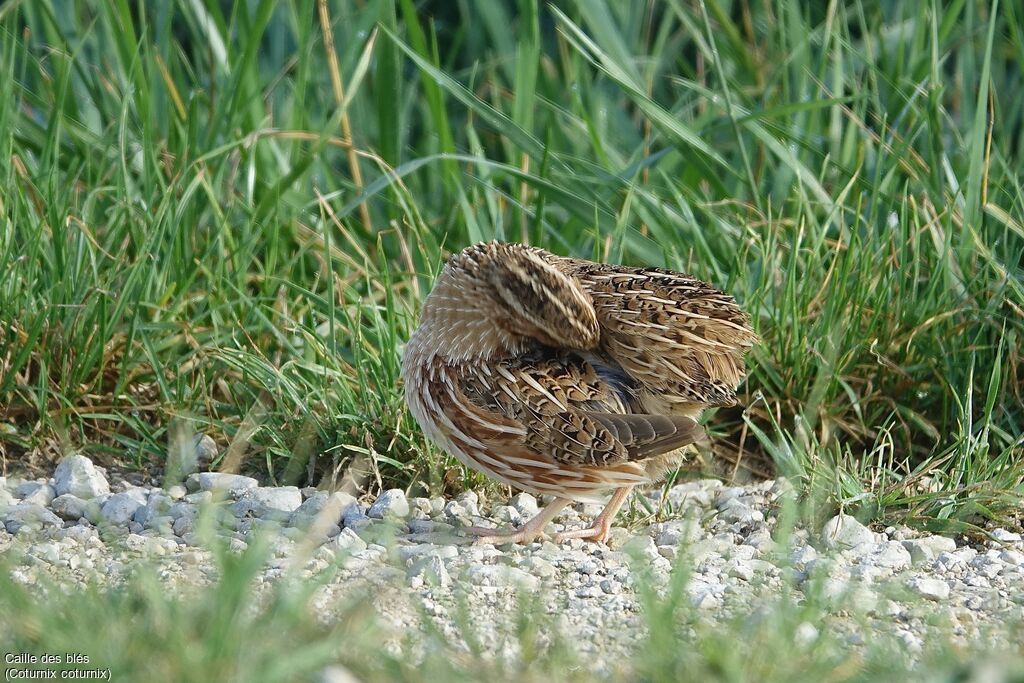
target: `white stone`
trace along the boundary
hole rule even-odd
[[[214,491],[200,491],[188,494],[181,500],[184,502],[192,505],[199,506],[207,504],[213,501],[214,497]],[[238,495],[243,494],[246,489],[238,489],[234,492]]]
[[[195,517],[191,515],[183,515],[174,520],[172,527],[174,534],[182,538],[194,531],[195,521]]]
[[[917,653],[923,649],[923,642],[920,637],[910,631],[904,630],[897,630],[897,638],[903,643],[904,649],[910,652]]]
[[[418,579],[420,583],[445,588],[449,586],[451,582],[451,578],[446,568],[442,559],[436,555],[426,555],[428,556],[422,557],[409,568],[407,575],[411,582]]]
[[[1004,550],[999,554],[1000,559],[1007,564],[1016,566],[1020,566],[1024,565],[1024,553],[1013,550]]]
[[[371,521],[359,504],[348,506],[342,516],[342,523],[346,527],[360,528]]]
[[[930,563],[943,552],[952,552],[956,550],[956,544],[954,539],[942,536],[932,536],[910,539],[901,542],[910,554],[913,564]]]
[[[338,535],[334,537],[328,546],[335,551],[352,555],[366,550],[367,546],[366,542],[354,531],[350,528],[346,527],[341,530]]]
[[[366,514],[368,517],[377,519],[392,518],[404,518],[408,516],[410,512],[410,506],[403,490],[395,488],[382,492],[368,510]]]
[[[258,487],[247,491],[245,495],[260,505],[269,509],[287,512],[291,512],[299,508],[302,503],[301,493],[296,486],[285,486],[283,487]]]
[[[526,558],[519,563],[519,567],[533,576],[544,579],[553,577],[558,571],[551,562],[539,557],[532,556]]]
[[[877,566],[887,568],[895,572],[908,568],[911,564],[911,556],[908,550],[898,541],[888,541],[876,547],[876,551],[873,552],[864,560]]]
[[[360,683],[360,679],[354,675],[345,667],[337,664],[333,664],[326,667],[320,671],[319,676],[315,679],[317,683]]]
[[[428,543],[417,544],[397,547],[396,552],[399,558],[404,561],[419,559],[425,556],[434,556],[444,559],[456,557],[458,554],[458,550],[455,546],[449,545],[436,545]]]
[[[515,524],[521,521],[522,517],[520,513],[515,507],[508,505],[504,505],[502,506],[497,506],[492,510],[491,517],[496,521]]]
[[[294,486],[284,487],[256,487],[242,490],[238,494],[238,500],[229,507],[236,516],[243,516],[249,514],[258,517],[281,518],[283,513],[291,513],[298,509],[303,502],[300,490]]]
[[[185,501],[181,501],[170,506],[167,510],[167,515],[176,520],[183,516],[196,516],[198,513],[198,507],[194,504]]]
[[[19,503],[9,507],[3,512],[5,526],[8,533],[14,534],[23,529],[35,530],[46,527],[59,528],[63,526],[63,521],[50,510],[40,505],[31,503]]]
[[[716,583],[712,583],[700,580],[692,580],[688,585],[686,589],[692,605],[700,609],[708,609],[716,607],[721,604],[720,598],[724,591],[724,585]]]
[[[158,517],[167,516],[172,504],[170,498],[158,492],[156,492],[150,495],[145,505],[138,508],[133,517],[134,521],[145,526],[149,525],[152,520]]]
[[[992,530],[989,534],[994,540],[1006,543],[1020,543],[1022,539],[1021,533],[1011,532],[1002,528],[997,528]]]
[[[743,545],[752,547],[759,553],[763,554],[772,552],[775,548],[776,544],[768,530],[764,528],[758,528],[742,540]]]
[[[710,506],[716,495],[718,489],[722,489],[722,483],[717,480],[710,479],[688,482],[674,486],[668,491],[667,498],[670,504],[675,507],[706,507]]]
[[[765,516],[759,510],[755,510],[745,503],[736,498],[728,498],[720,508],[719,518],[727,522],[739,524],[750,524],[763,521]]]
[[[476,564],[468,567],[465,574],[470,583],[487,586],[518,586],[535,591],[541,583],[538,578],[527,573],[523,570],[505,565],[496,565]]]
[[[646,559],[650,561],[654,561],[662,557],[654,540],[649,535],[633,537],[624,546],[623,551],[630,555],[638,556]]]
[[[452,521],[467,520],[472,516],[472,512],[464,503],[452,500],[448,502],[444,507],[443,511],[447,519]]]
[[[801,622],[796,628],[794,632],[794,641],[800,646],[807,647],[816,642],[819,636],[819,631],[814,625],[809,622]]]
[[[516,509],[522,517],[527,518],[535,516],[539,511],[538,503],[535,497],[528,493],[519,493],[511,498],[508,502],[508,505]]]
[[[746,495],[747,491],[743,487],[735,486],[728,486],[719,489],[714,502],[715,507],[721,509],[728,503]]]
[[[25,482],[17,488],[15,493],[23,502],[36,504],[46,506],[50,504],[55,496],[55,489],[47,484],[36,482]]]
[[[733,560],[730,565],[728,571],[728,575],[742,580],[748,582],[752,580],[755,574],[753,566],[749,562],[742,560]]]
[[[349,508],[359,509],[355,498],[349,494],[341,492],[328,493],[323,491],[317,491],[305,500],[291,515],[290,524],[297,527],[306,528],[315,524],[317,528],[325,528],[330,529],[342,526],[344,516]]]
[[[843,549],[852,548],[865,543],[873,543],[875,539],[874,534],[866,527],[850,515],[840,514],[827,521],[822,531],[822,540],[827,547],[834,549]]]
[[[206,434],[195,434],[193,440],[193,445],[196,458],[196,465],[201,469],[206,469],[211,465],[218,455],[219,449],[213,438]]]
[[[699,524],[696,520],[689,519],[673,520],[657,525],[655,529],[656,535],[656,546],[670,546],[674,547],[684,543],[694,542],[700,539],[702,532]]]
[[[78,454],[74,454],[64,457],[55,469],[54,476],[54,487],[56,495],[72,494],[84,500],[89,500],[102,495],[110,493],[109,484],[103,474],[97,469],[89,458]]]
[[[916,594],[929,600],[936,601],[944,601],[949,598],[950,591],[950,587],[948,583],[940,579],[927,577],[917,577],[912,579],[908,583],[908,587]]]
[[[237,492],[258,487],[258,483],[256,479],[242,475],[220,472],[203,472],[191,474],[186,481],[186,488],[191,491],[220,491]]]
[[[818,554],[815,548],[809,545],[799,545],[790,552],[790,561],[796,569],[803,571],[812,563],[818,559]]]
[[[103,504],[101,510],[102,519],[108,523],[121,526],[126,525],[134,516],[139,508],[143,506],[145,501],[141,501],[139,495],[129,492],[124,492],[111,495]]]
[[[64,494],[53,499],[50,504],[51,509],[59,516],[63,519],[73,521],[78,520],[86,515],[87,502],[72,494]]]

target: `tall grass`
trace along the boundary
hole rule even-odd
[[[737,295],[765,341],[752,355],[746,410],[712,414],[713,449],[727,472],[776,470],[828,490],[827,504],[960,524],[1007,515],[1021,494],[1024,217],[1021,10],[1011,2],[765,2],[714,0],[440,3],[393,0],[310,2],[38,2],[0,7],[0,265],[0,453],[5,466],[41,466],[72,447],[143,468],[161,464],[175,423],[211,433],[244,466],[279,480],[313,480],[355,471],[365,487],[396,484],[440,490],[480,484],[426,444],[404,411],[397,379],[402,344],[445,254],[480,239],[525,240],[565,254],[687,270]]]

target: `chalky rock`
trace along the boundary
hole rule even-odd
[[[63,519],[74,521],[86,516],[87,502],[72,494],[64,494],[53,499],[50,504],[51,509],[59,516]]]
[[[239,492],[257,487],[259,483],[256,479],[242,475],[218,472],[204,472],[189,475],[185,485],[189,491],[210,491],[229,492],[236,496]]]
[[[367,543],[360,538],[351,528],[346,527],[342,529],[340,533],[329,542],[328,547],[336,551],[350,555],[367,549]]]
[[[901,542],[910,555],[911,559],[914,564],[930,563],[943,552],[952,552],[956,550],[956,544],[954,539],[941,536],[926,536],[921,538],[905,540]]]
[[[407,499],[404,493],[401,489],[391,489],[381,493],[373,504],[366,513],[368,517],[376,519],[393,518],[404,518],[408,516],[410,512],[410,507]]]
[[[911,566],[912,557],[907,549],[899,541],[889,541],[873,547],[869,554],[863,558],[865,562],[877,567],[895,571],[900,571]]]
[[[291,524],[295,526],[307,526],[321,515],[325,515],[322,522],[342,526],[345,513],[354,506],[358,509],[357,501],[354,496],[343,492],[333,492],[317,491],[308,497],[293,513],[291,517]]]
[[[316,683],[360,683],[360,679],[352,674],[346,667],[336,664],[325,667],[315,679]]]
[[[427,543],[404,546],[400,546],[395,549],[396,554],[402,561],[407,562],[427,556],[434,556],[444,559],[450,559],[458,556],[458,550],[456,546],[450,545],[438,545]]]
[[[38,504],[22,502],[7,508],[3,515],[4,525],[8,533],[15,534],[23,530],[36,530],[44,528],[59,528],[63,526],[62,520],[50,510]]]
[[[938,602],[947,600],[950,593],[950,587],[947,582],[939,578],[921,577],[911,579],[908,583],[908,587],[916,594],[926,599]]]
[[[50,505],[55,496],[55,492],[53,488],[47,484],[33,481],[24,482],[16,488],[15,495],[26,503],[32,503],[44,506]]]
[[[747,504],[742,502],[736,498],[728,498],[720,507],[719,517],[726,522],[741,524],[753,524],[764,520],[763,514],[758,510],[754,510]]]
[[[476,585],[503,587],[509,588],[520,587],[529,590],[536,590],[540,585],[540,580],[520,569],[502,564],[474,564],[467,568],[465,575],[469,582]]]
[[[1019,543],[1023,540],[1021,534],[1015,532],[1011,532],[1002,528],[995,528],[990,532],[990,536],[996,541],[1003,543]]]
[[[199,471],[208,469],[219,454],[219,450],[217,445],[213,438],[206,434],[196,434],[193,439],[193,444],[195,455],[195,464]]]
[[[826,547],[833,549],[849,549],[864,543],[873,543],[875,539],[873,532],[850,515],[840,514],[827,521],[822,531],[822,539]]]
[[[231,511],[237,516],[252,515],[258,517],[283,518],[282,513],[291,513],[298,509],[302,503],[302,498],[300,490],[292,485],[285,487],[258,487],[240,490],[236,503],[231,505]]]
[[[170,496],[158,492],[154,492],[149,496],[145,505],[139,507],[135,512],[133,516],[134,521],[146,527],[150,526],[152,521],[160,517],[167,516],[172,504],[172,500]]]
[[[701,529],[698,521],[687,519],[679,519],[657,524],[651,530],[655,533],[656,546],[669,546],[674,547],[684,543],[693,543],[701,538]]]
[[[492,511],[490,516],[494,519],[500,522],[504,522],[512,524],[520,523],[522,516],[518,510],[512,506],[506,505],[504,506],[496,506]]]
[[[145,497],[134,491],[112,494],[102,505],[101,514],[103,521],[109,524],[123,526],[132,520],[138,509],[144,506],[146,502]]]
[[[715,490],[722,488],[722,482],[715,480],[704,480],[683,483],[672,487],[669,491],[667,497],[669,504],[676,508],[693,507],[709,507],[716,496]]]
[[[413,562],[406,573],[412,587],[427,585],[447,588],[451,582],[451,578],[442,559],[436,555],[426,555]]]
[[[508,502],[508,505],[514,508],[518,511],[522,518],[527,519],[531,518],[539,512],[538,502],[534,496],[528,493],[519,493],[511,498]]]
[[[698,609],[712,609],[718,607],[721,603],[721,599],[724,593],[725,587],[722,583],[713,583],[700,580],[693,580],[687,586],[686,590],[690,599],[691,604]]]
[[[98,496],[110,493],[109,485],[105,477],[95,466],[90,459],[79,454],[74,454],[65,457],[58,465],[54,473],[54,488],[57,496],[71,494],[84,500],[90,500]]]

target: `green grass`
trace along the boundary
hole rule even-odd
[[[43,467],[73,448],[140,469],[163,464],[170,434],[199,430],[210,433],[237,464],[277,482],[331,479],[353,471],[367,488],[394,485],[437,491],[484,485],[426,443],[405,411],[397,381],[401,349],[444,254],[480,239],[523,240],[571,255],[684,269],[732,292],[751,313],[764,342],[752,355],[745,409],[710,415],[714,452],[725,471],[784,472],[816,495],[817,508],[949,528],[1011,520],[1022,490],[1024,291],[1024,101],[1018,96],[1024,25],[1016,3],[855,1],[820,3],[707,0],[447,3],[377,0],[314,2],[9,2],[0,9],[0,452],[4,469]]]

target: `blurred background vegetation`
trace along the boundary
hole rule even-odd
[[[790,475],[826,510],[841,506],[872,517],[956,528],[1017,515],[1022,487],[1024,280],[1024,98],[1020,97],[1024,10],[1010,2],[860,0],[805,3],[794,0],[494,1],[347,0],[284,2],[12,0],[0,6],[0,453],[3,470],[40,468],[79,447],[107,464],[159,471],[174,435],[205,431],[218,441],[229,462],[279,483],[334,482],[347,471],[370,489],[394,485],[437,492],[485,485],[427,444],[405,411],[397,378],[401,352],[430,283],[448,253],[482,239],[525,241],[574,256],[686,270],[736,295],[765,341],[752,355],[743,407],[710,415],[704,467],[724,477]]]

